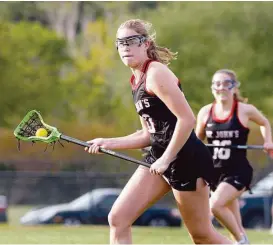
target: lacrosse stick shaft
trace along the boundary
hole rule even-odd
[[[100,148],[100,152],[116,157],[121,159],[135,163],[149,168],[150,166],[148,163],[138,160],[126,155],[110,150],[102,148]],[[75,144],[86,147],[90,147],[90,143],[89,145],[87,142],[76,139],[69,136],[63,135],[63,133],[60,137],[60,139],[62,139]]]
[[[262,150],[265,148],[261,145],[224,145],[226,146],[211,144],[206,144],[207,147],[212,147],[225,148],[240,149],[251,149]]]

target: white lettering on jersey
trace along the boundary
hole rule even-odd
[[[210,138],[214,137],[219,139],[234,138],[239,138],[239,130],[225,130],[221,131],[215,131],[215,133],[213,136],[212,131],[207,131],[206,135],[209,139]]]
[[[152,118],[147,114],[143,114],[142,117],[145,121],[147,123],[148,131],[151,133],[156,133],[156,131],[154,123]]]
[[[227,148],[220,148],[222,146],[230,145],[232,144],[231,140],[221,140],[223,141],[217,140],[213,140],[212,143],[217,146],[219,146],[219,148],[218,147],[214,147],[213,151],[213,159],[228,160],[230,157],[231,153],[231,149]]]
[[[138,112],[143,109],[146,108],[150,107],[150,104],[148,99],[146,98],[147,99],[142,99],[137,101],[135,104],[137,111]]]
[[[144,99],[143,102],[144,102],[145,108],[146,108],[150,107],[150,103],[149,103],[148,99]]]

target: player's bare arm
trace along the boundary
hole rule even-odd
[[[150,145],[150,134],[148,131],[146,124],[142,118],[140,116],[140,120],[142,125],[142,130],[138,130],[138,131],[132,134],[123,137],[109,138],[98,138],[87,142],[91,144],[92,144],[89,149],[88,148],[89,153],[98,153],[99,151],[99,147],[115,150],[113,149],[137,149],[146,147]]]
[[[273,148],[272,133],[271,126],[269,120],[254,106],[250,104],[246,105],[245,106],[245,111],[249,119],[249,121],[253,121],[254,122],[258,125],[260,126],[260,130],[264,140],[264,148],[272,155]]]
[[[205,140],[206,136],[205,131],[205,127],[209,112],[212,105],[210,104],[201,108],[197,116],[197,120],[196,129],[195,129],[197,137],[202,140]]]

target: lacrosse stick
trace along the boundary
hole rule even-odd
[[[212,147],[225,148],[240,149],[251,149],[262,150],[265,148],[261,145],[222,145],[210,144],[206,144],[207,147]]]
[[[59,132],[57,128],[49,125],[44,122],[42,116],[37,110],[33,110],[28,112],[21,122],[16,128],[14,132],[15,137],[19,140],[31,142],[42,142],[50,144],[50,143],[54,144],[59,141],[63,140],[85,147],[90,147],[90,145],[84,141],[67,136]],[[148,167],[151,167],[148,163],[138,160],[123,154],[108,149],[100,148],[99,151],[106,154],[131,162]],[[48,134],[46,137],[36,136],[36,131],[41,128],[45,128]]]

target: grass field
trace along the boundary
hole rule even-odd
[[[0,244],[108,244],[109,228],[106,226],[83,226],[77,227],[55,226],[46,226],[24,227],[19,224],[19,217],[31,207],[11,207],[9,211],[9,217],[10,221],[8,225],[0,225]],[[137,244],[188,244],[192,242],[184,228],[157,228],[137,227],[133,227],[133,242]],[[249,237],[252,244],[273,244],[273,235],[270,235],[268,230],[264,231],[258,231],[248,230]],[[221,229],[220,232],[227,235],[226,231]]]

